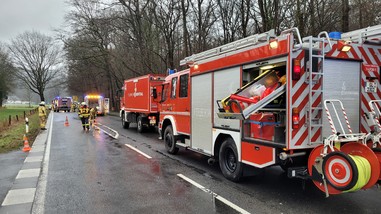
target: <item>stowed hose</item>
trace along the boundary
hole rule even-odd
[[[353,155],[349,155],[350,158],[354,161],[358,171],[358,179],[356,183],[350,190],[344,192],[353,192],[359,190],[365,186],[369,181],[371,177],[371,166],[369,162],[366,158],[359,156]]]

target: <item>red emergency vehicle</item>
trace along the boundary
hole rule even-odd
[[[106,110],[105,101],[106,100],[109,98],[105,98],[101,95],[95,94],[89,94],[84,97],[84,101],[89,108],[95,108],[97,113],[97,115],[102,115],[102,116],[106,114]]]
[[[70,112],[72,103],[72,98],[70,97],[55,97],[55,98],[52,103],[54,111],[54,112],[58,112],[62,111],[66,112]]]
[[[124,81],[123,94],[120,101],[121,110],[120,111],[120,116],[122,120],[122,126],[127,129],[130,125],[130,123],[137,123],[137,128],[138,132],[142,132],[146,129],[151,127],[152,128],[156,127],[158,123],[159,114],[158,109],[158,100],[154,98],[159,94],[161,94],[161,88],[159,87],[156,89],[155,87],[161,84],[164,80],[165,76],[163,75],[153,75],[151,74],[143,76],[126,80]]]
[[[244,175],[254,174],[269,166],[278,165],[287,170],[289,177],[312,179],[317,187],[328,195],[370,188],[380,179],[380,156],[366,146],[366,133],[370,130],[363,116],[364,111],[369,111],[368,101],[380,97],[380,78],[379,67],[381,63],[379,41],[366,39],[367,35],[361,31],[360,35],[364,40],[351,42],[349,38],[329,39],[327,32],[321,32],[317,37],[309,36],[302,39],[296,27],[275,35],[273,30],[246,38],[188,57],[181,61],[181,65],[188,65],[189,69],[167,76],[162,88],[159,131],[169,153],[176,154],[180,146],[208,156],[211,163],[217,159],[224,177],[237,182]]]

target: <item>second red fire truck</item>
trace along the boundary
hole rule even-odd
[[[165,77],[162,75],[146,75],[144,76],[130,79],[124,81],[123,92],[123,96],[121,97],[120,104],[121,108],[120,112],[120,116],[122,120],[122,126],[127,129],[131,123],[136,123],[138,132],[143,132],[145,129],[154,128],[157,126],[159,117],[158,108],[158,100],[156,99],[157,95],[161,93],[161,87],[155,87],[161,85]]]

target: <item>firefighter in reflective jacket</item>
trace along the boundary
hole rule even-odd
[[[92,128],[93,126],[93,129],[96,122],[97,111],[96,107],[92,107],[94,108],[91,108],[90,113],[90,120],[89,118],[91,126]]]
[[[89,124],[90,110],[87,106],[85,102],[82,102],[81,104],[81,108],[80,108],[78,113],[82,123],[83,130],[87,130],[88,132],[90,128]]]
[[[39,114],[40,126],[41,130],[46,130],[45,126],[46,124],[46,118],[47,114],[46,113],[45,103],[43,100],[39,105],[38,110]]]

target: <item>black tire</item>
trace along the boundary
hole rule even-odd
[[[140,116],[138,116],[137,121],[137,130],[139,133],[143,133],[144,131],[143,118]]]
[[[166,127],[164,133],[164,137],[163,137],[165,145],[166,148],[168,153],[173,154],[177,154],[177,153],[179,150],[180,149],[176,147],[176,140],[174,135],[173,134],[173,130],[171,125],[170,125]]]
[[[122,117],[122,126],[124,129],[128,129],[129,127],[129,121],[128,123],[125,119],[125,116],[123,112]]]
[[[242,178],[243,174],[243,165],[242,163],[238,161],[238,154],[237,149],[235,143],[232,138],[227,138],[222,144],[220,148],[219,155],[219,162],[220,168],[224,176],[225,177],[230,180],[234,182],[237,182]]]

